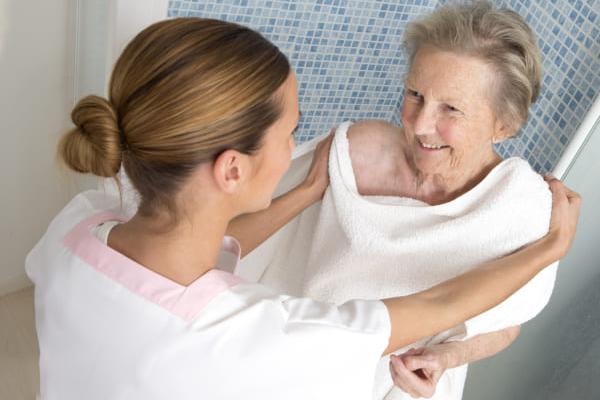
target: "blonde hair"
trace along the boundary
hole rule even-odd
[[[111,76],[108,100],[95,96],[84,97],[72,110],[72,120],[76,127],[64,135],[59,145],[59,155],[72,170],[104,177],[115,177],[122,165],[141,198],[139,213],[150,214],[165,207],[174,215],[177,211],[173,199],[184,181],[200,163],[213,160],[226,149],[234,149],[250,155],[260,148],[265,131],[281,115],[281,102],[274,94],[291,73],[288,60],[273,44],[256,32],[240,25],[216,20],[193,18],[179,18],[158,22],[143,30],[127,46],[117,61]]]
[[[488,1],[476,1],[467,5],[455,4],[442,7],[421,19],[410,23],[405,31],[404,44],[408,52],[410,65],[419,49],[425,46],[432,46],[441,50],[477,57],[492,67],[496,74],[493,86],[491,101],[494,113],[515,133],[527,119],[530,105],[538,98],[541,82],[541,56],[533,32],[527,24],[516,12],[506,9],[497,9]]]

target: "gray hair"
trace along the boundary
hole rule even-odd
[[[541,55],[531,28],[516,12],[506,9],[497,9],[488,1],[476,1],[468,5],[454,4],[441,7],[423,18],[409,23],[404,38],[404,45],[408,52],[410,66],[419,49],[425,46],[432,46],[441,50],[477,57],[492,67],[497,74],[491,98],[493,110],[498,118],[514,133],[526,122],[530,105],[536,100],[539,94],[541,82]]]

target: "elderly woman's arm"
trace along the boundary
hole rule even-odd
[[[447,348],[447,360],[446,369],[454,368],[469,363],[493,356],[506,348],[515,341],[520,332],[520,326],[514,326],[499,331],[478,335],[465,341],[451,342],[439,344],[440,348]]]
[[[435,392],[437,383],[446,370],[493,356],[506,348],[516,339],[520,332],[520,326],[514,326],[499,331],[478,335],[470,339],[463,341],[441,343],[421,348],[412,349],[401,355],[397,356],[392,355],[390,359],[390,372],[395,385],[412,396],[430,398]]]
[[[312,163],[304,181],[295,188],[273,200],[271,204],[267,209],[257,212],[239,216],[230,222],[225,234],[237,239],[241,244],[242,257],[249,253],[265,241],[272,235],[305,209],[321,199],[329,183],[327,167],[328,157],[333,136],[331,133],[327,138],[320,142],[315,150]]]

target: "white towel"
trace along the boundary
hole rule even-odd
[[[505,255],[539,238],[547,232],[551,210],[551,194],[542,178],[524,161],[518,158],[510,158],[500,163],[475,187],[451,202],[434,206],[407,198],[362,196],[358,193],[349,153],[347,131],[351,123],[339,125],[331,150],[329,161],[330,185],[321,203],[312,206],[242,261],[238,270],[241,276],[253,278],[291,294],[339,304],[353,298],[374,299],[406,295],[420,291],[467,271],[488,260]],[[523,323],[535,316],[548,302],[554,284],[556,269],[556,264],[539,274],[523,288],[500,305],[454,329],[420,342],[415,345],[461,339]],[[467,366],[448,370],[440,380],[434,399],[461,399]],[[393,387],[386,356],[381,362],[375,381],[374,399],[410,399],[409,395]],[[294,160],[290,174],[284,178],[282,187],[289,188],[300,181],[299,170],[306,171],[312,156],[308,153]]]

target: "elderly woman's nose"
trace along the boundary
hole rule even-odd
[[[423,107],[416,113],[414,121],[414,130],[415,134],[420,135],[425,135],[435,133],[436,128],[436,116],[435,111],[427,108],[428,107]]]

